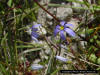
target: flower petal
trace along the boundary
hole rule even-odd
[[[33,25],[32,28],[37,28],[42,25],[40,24],[35,24],[37,25]]]
[[[63,27],[66,22],[65,21],[61,21],[60,23]]]
[[[43,66],[38,64],[32,64],[31,67],[32,70],[38,70],[43,68]]]
[[[62,40],[66,40],[66,38],[64,34],[64,31],[62,29],[60,32],[60,36]]]
[[[33,31],[35,32],[39,30],[36,28],[32,28],[32,32]]]
[[[60,26],[58,24],[54,30],[54,35],[55,37],[60,30]]]
[[[39,34],[35,32],[32,31],[31,36],[35,37],[36,38],[40,37],[39,36]]]
[[[72,29],[68,28],[63,29],[70,35],[70,36],[75,37],[76,34],[75,33]]]
[[[60,29],[60,26],[58,25],[55,27],[58,29]]]
[[[57,59],[61,61],[66,62],[68,59],[65,58],[60,56],[56,56],[56,60]]]
[[[33,41],[38,42],[38,39],[32,36],[31,35],[32,40],[35,40]]]
[[[64,26],[65,28],[68,27],[73,27],[73,24],[65,24]]]

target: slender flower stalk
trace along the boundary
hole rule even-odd
[[[56,36],[58,32],[59,34],[60,32],[60,36],[62,40],[66,40],[66,38],[64,34],[64,32],[65,32],[70,35],[70,36],[75,37],[75,32],[71,29],[68,27],[72,26],[73,28],[73,25],[72,24],[68,24],[64,21],[61,21],[60,24],[61,25],[57,25],[54,31],[54,36]]]

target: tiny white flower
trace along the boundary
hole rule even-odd
[[[57,59],[61,61],[66,62],[68,59],[65,58],[60,56],[56,56],[56,60]]]
[[[65,46],[61,44],[60,47],[67,50],[68,48]]]
[[[32,70],[38,70],[43,68],[43,66],[39,64],[32,64],[31,67]]]
[[[38,26],[38,32],[41,36],[42,35],[47,33],[44,27],[40,26],[39,28]]]

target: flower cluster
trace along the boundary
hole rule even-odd
[[[35,24],[37,25],[33,25],[31,29],[32,30],[31,35],[32,40],[35,40],[33,41],[38,42],[37,38],[39,37],[39,34],[37,33],[38,29],[39,26],[40,28],[41,24]]]
[[[64,34],[64,32],[68,33],[70,36],[75,37],[75,32],[71,29],[68,27],[72,26],[73,28],[73,25],[72,24],[68,24],[64,21],[62,21],[61,20],[60,25],[57,25],[54,31],[54,36],[56,36],[58,32],[59,34],[60,32],[60,36],[62,40],[66,40],[66,38]]]
[[[60,37],[62,40],[66,40],[66,38],[64,34],[65,32],[69,35],[73,37],[75,37],[76,34],[75,33],[70,27],[70,26],[73,27],[73,25],[71,24],[66,23],[65,21],[61,21],[59,26],[58,24],[54,30],[54,36],[55,36],[59,33],[60,33]],[[37,43],[38,42],[37,37],[38,39],[39,35],[37,32],[39,27],[41,27],[41,24],[35,24],[37,25],[33,25],[31,29],[32,29],[31,36],[33,41],[34,39]]]
[[[72,24],[68,24],[64,21],[61,21],[59,26],[58,24],[54,30],[54,36],[55,36],[59,33],[60,33],[60,37],[62,40],[66,40],[66,37],[64,33],[66,33],[71,36],[74,37],[76,36],[75,32],[70,28],[70,26],[74,27],[73,26]],[[37,25],[33,25],[31,28],[31,36],[32,40],[35,40],[33,41],[38,42],[38,38],[39,36],[38,32],[42,32],[37,28],[41,27],[41,24],[35,24]],[[31,67],[32,70],[38,70],[43,68],[43,66],[38,64],[32,64]],[[55,58],[63,62],[68,62],[68,59],[65,58],[60,56],[56,56]]]

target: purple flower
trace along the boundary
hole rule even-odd
[[[59,34],[60,32],[60,36],[62,40],[66,40],[66,38],[64,34],[64,32],[68,33],[70,36],[75,37],[75,32],[71,29],[68,27],[72,26],[73,28],[73,25],[72,24],[68,24],[64,21],[62,21],[60,22],[61,26],[59,25],[57,25],[54,31],[54,36],[56,36],[58,32]]]
[[[65,58],[60,56],[56,56],[56,60],[57,59],[61,61],[66,62],[69,60]]]
[[[43,66],[38,64],[32,64],[31,67],[32,70],[38,70],[43,68]]]
[[[33,25],[31,29],[32,30],[31,35],[32,40],[36,40],[34,41],[38,42],[37,37],[38,39],[39,35],[37,32],[40,25],[41,27],[41,24],[36,24],[38,25]]]

